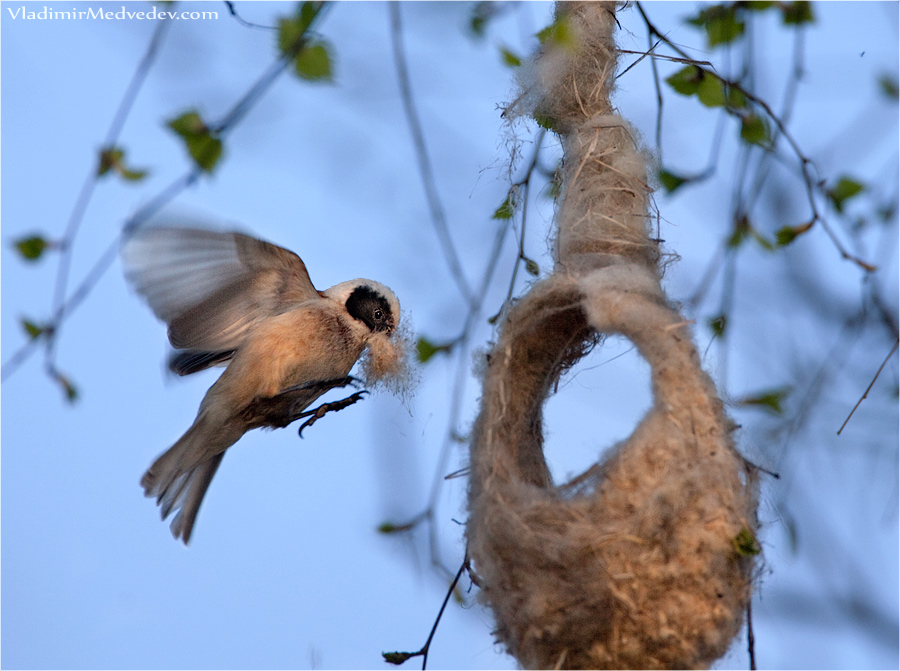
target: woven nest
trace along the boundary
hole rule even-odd
[[[755,537],[756,480],[753,472],[733,446],[732,429],[711,379],[704,373],[686,321],[667,300],[659,284],[659,251],[648,235],[646,166],[628,125],[608,104],[616,53],[611,37],[615,20],[613,3],[564,3],[576,47],[546,52],[537,63],[538,110],[555,121],[565,148],[563,189],[557,214],[556,269],[550,277],[536,286],[509,311],[488,360],[481,411],[472,435],[468,543],[482,597],[495,613],[497,638],[527,668],[695,668],[707,666],[725,652],[740,627],[751,590],[752,555],[741,542]],[[650,365],[654,404],[629,438],[609,451],[607,457],[568,483],[554,485],[543,454],[542,406],[561,376],[604,335],[620,334],[630,339]],[[604,418],[600,407],[594,417],[584,417],[585,433]]]

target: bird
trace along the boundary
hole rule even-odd
[[[304,428],[330,410],[340,409],[362,398],[360,391],[346,399],[304,412],[313,401],[330,389],[358,382],[348,375],[365,350],[371,360],[369,382],[400,373],[402,355],[397,333],[400,316],[400,303],[390,288],[369,279],[356,279],[340,283],[322,292],[314,288],[303,261],[294,252],[240,232],[176,225],[146,225],[125,231],[120,251],[127,280],[167,328],[168,339],[173,349],[168,366],[177,375],[189,375],[216,365],[227,367],[205,394],[196,417],[183,436],[155,460],[139,481],[147,497],[155,497],[163,520],[175,511],[170,527],[174,539],[189,543],[200,506],[227,449],[253,428],[282,428],[300,417],[311,416]]]

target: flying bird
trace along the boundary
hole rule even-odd
[[[126,277],[159,319],[167,324],[169,341],[175,350],[168,364],[172,371],[183,376],[217,365],[228,366],[202,399],[196,419],[186,433],[153,463],[140,480],[146,496],[156,498],[164,520],[175,510],[170,527],[175,538],[189,542],[201,502],[227,449],[254,427],[280,428],[301,417],[309,416],[306,426],[330,410],[337,410],[359,400],[361,393],[307,412],[306,408],[327,390],[355,382],[348,374],[365,351],[366,383],[401,375],[404,348],[397,333],[401,309],[391,289],[373,280],[357,279],[340,283],[324,291],[315,290],[301,257],[288,250],[241,233],[173,226],[146,226],[127,231],[121,250]]]

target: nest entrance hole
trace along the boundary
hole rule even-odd
[[[614,446],[628,438],[653,405],[650,365],[626,336],[612,334],[607,336],[560,378],[556,390],[546,401],[543,411],[545,435],[544,453],[554,484],[560,485],[583,473],[598,462],[603,462]]]

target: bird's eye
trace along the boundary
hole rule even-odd
[[[374,313],[374,317],[376,320],[381,321],[384,317],[383,311],[379,309],[376,309]]]

